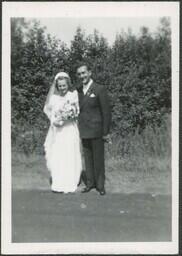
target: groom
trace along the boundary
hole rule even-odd
[[[105,87],[95,83],[91,78],[92,72],[87,64],[81,64],[77,69],[77,76],[81,83],[81,85],[77,88],[79,96],[80,109],[79,122],[79,126],[80,136],[82,140],[83,149],[85,161],[86,173],[86,178],[87,182],[85,187],[82,192],[83,193],[89,192],[91,189],[96,188],[100,195],[105,195],[105,190],[104,186],[105,180],[104,150],[104,141],[107,141],[109,137],[109,130],[111,119],[111,115],[108,97],[106,91]]]

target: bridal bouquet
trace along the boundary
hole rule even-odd
[[[67,100],[62,107],[62,108],[56,111],[55,110],[53,123],[57,125],[63,125],[66,121],[73,120],[78,117],[78,108],[76,103],[74,102],[69,101],[71,100]]]

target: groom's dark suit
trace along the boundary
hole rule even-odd
[[[103,136],[107,135],[109,132],[110,123],[111,119],[111,115],[108,97],[104,86],[99,85],[93,82],[85,95],[83,93],[83,87],[81,86],[77,88],[78,90],[80,107],[79,124],[79,129],[83,147],[86,169],[87,183],[87,187],[91,188],[96,187],[101,192],[104,188],[105,175],[104,156],[104,143]]]

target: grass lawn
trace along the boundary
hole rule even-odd
[[[154,195],[161,194],[171,194],[171,172],[170,159],[166,158],[138,157],[125,157],[120,156],[114,157],[109,157],[109,154],[106,153],[106,189],[107,193],[149,193]],[[45,160],[43,155],[33,154],[26,156],[22,153],[12,152],[12,181],[13,189],[20,190],[18,189],[39,190],[49,190],[49,174],[47,170]]]

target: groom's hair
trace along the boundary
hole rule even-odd
[[[90,67],[89,63],[84,62],[80,62],[77,66],[76,70],[78,70],[78,68],[85,66],[86,67],[88,71],[91,71],[91,67]]]

